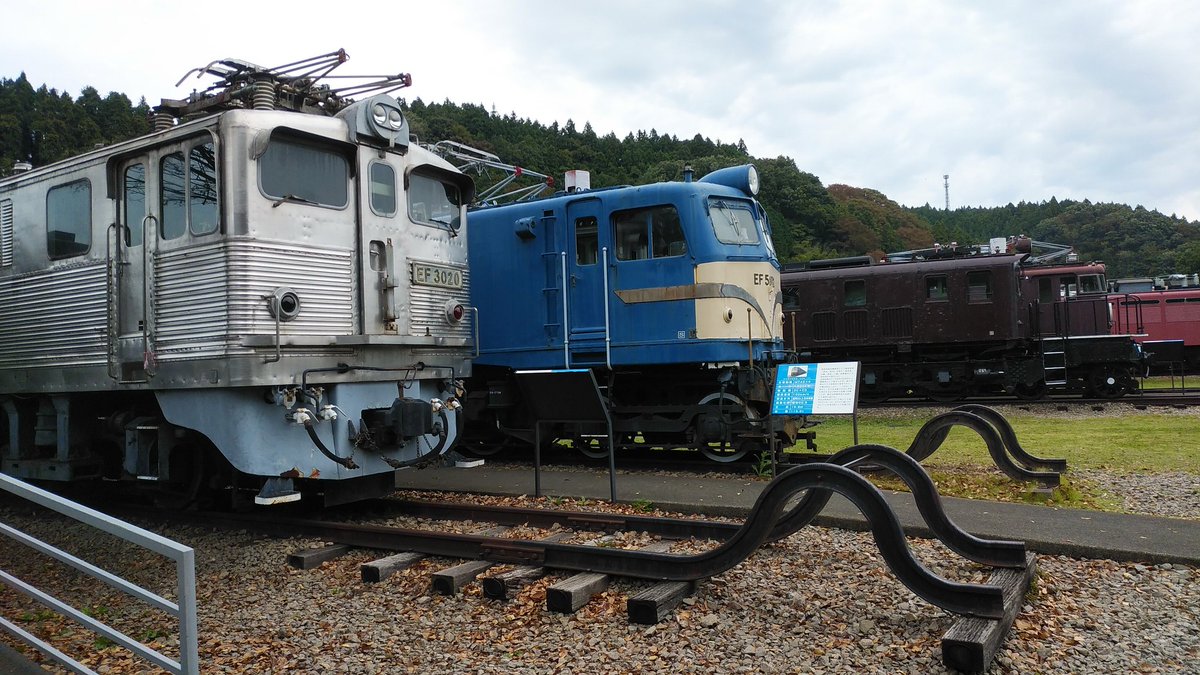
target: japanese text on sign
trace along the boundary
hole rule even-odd
[[[848,414],[855,413],[860,364],[856,362],[839,362],[837,363],[785,364],[777,367],[771,414],[776,415]]]

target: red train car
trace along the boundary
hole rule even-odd
[[[1132,334],[1144,347],[1156,367],[1164,367],[1173,364],[1185,364],[1190,371],[1200,368],[1200,286],[1176,287],[1146,284],[1142,286],[1116,283],[1107,300],[1113,317],[1112,334]]]

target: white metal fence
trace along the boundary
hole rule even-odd
[[[199,672],[196,611],[194,550],[181,544],[0,473],[0,488],[42,506],[171,559],[176,563],[177,604],[1,522],[1,533],[47,556],[51,557],[177,618],[179,622],[180,661],[174,660],[5,571],[0,569],[0,581],[62,615],[68,617],[152,663],[173,673],[195,675]],[[89,674],[94,672],[41,639],[0,616],[0,628],[33,646],[73,672]]]

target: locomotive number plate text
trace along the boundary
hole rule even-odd
[[[463,284],[462,274],[461,270],[419,263],[412,263],[412,279],[415,284],[457,289],[461,289]]]

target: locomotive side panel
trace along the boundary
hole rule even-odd
[[[1019,336],[1015,279],[1011,257],[955,265],[944,261],[924,263],[897,263],[840,269],[787,273],[785,282],[789,315],[787,325],[795,329],[797,347],[824,345],[847,352],[851,348],[890,350],[894,345],[907,345],[918,352],[922,345],[1004,341]]]
[[[106,359],[107,303],[108,284],[104,259],[106,213],[103,165],[95,160],[78,160],[41,178],[19,175],[9,181],[10,188],[1,192],[7,255],[0,269],[0,391],[12,388],[36,390],[82,385],[93,389],[92,379],[102,371]]]
[[[880,399],[912,393],[950,401],[972,393],[1006,392],[1034,398],[1045,393],[1048,383],[1107,397],[1120,396],[1131,387],[1142,357],[1127,339],[1107,340],[1107,307],[1094,301],[1100,296],[1079,291],[1101,283],[1103,266],[1081,266],[1077,269],[1023,268],[1019,256],[1006,254],[933,259],[862,266],[828,267],[784,273],[787,314],[785,321],[793,349],[817,359],[854,359],[863,361],[863,397]],[[1039,303],[1039,292],[1046,295],[1046,303]]]

